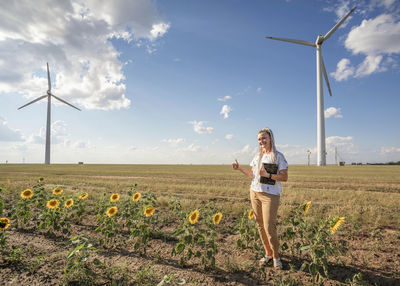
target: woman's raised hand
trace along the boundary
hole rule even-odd
[[[239,164],[237,160],[236,158],[234,163],[232,163],[232,166],[234,170],[238,170],[239,168]]]

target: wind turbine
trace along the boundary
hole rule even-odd
[[[45,158],[45,164],[50,164],[50,140],[51,138],[50,134],[51,130],[51,97],[53,97],[58,100],[80,111],[82,111],[80,109],[60,98],[51,93],[51,83],[50,79],[49,66],[47,62],[48,87],[47,94],[40,97],[18,108],[18,110],[23,108],[31,104],[47,97],[48,102],[47,107],[47,118],[46,133],[46,137]]]
[[[325,136],[324,103],[323,92],[322,73],[323,73],[330,95],[332,95],[324,63],[322,56],[322,46],[323,42],[327,40],[339,27],[350,15],[357,7],[353,7],[325,36],[319,34],[314,44],[308,41],[273,37],[266,37],[264,38],[299,44],[314,47],[316,48],[316,56],[317,78],[317,147],[318,159],[317,164],[320,166],[326,166],[326,155]]]

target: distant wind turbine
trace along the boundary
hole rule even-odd
[[[319,35],[314,43],[308,42],[309,41],[272,37],[264,37],[270,39],[277,40],[310,46],[316,48],[316,55],[317,77],[317,147],[318,159],[317,164],[320,166],[326,166],[326,157],[325,134],[325,127],[324,104],[323,92],[322,73],[323,73],[330,95],[332,95],[324,63],[322,56],[322,43],[328,39],[339,27],[350,15],[357,7],[353,7],[325,36]]]
[[[58,100],[80,111],[82,111],[80,109],[65,101],[51,93],[51,83],[50,79],[49,66],[47,62],[48,87],[47,94],[40,97],[18,108],[18,110],[23,108],[31,104],[47,97],[48,101],[47,110],[47,118],[46,133],[46,137],[45,158],[45,164],[50,164],[50,142],[51,134],[50,136],[51,128],[51,97],[53,97]]]

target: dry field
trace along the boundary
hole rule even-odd
[[[236,243],[240,236],[236,228],[241,215],[250,208],[248,192],[249,180],[238,171],[233,171],[230,165],[29,165],[2,164],[0,168],[0,196],[4,202],[4,208],[0,217],[11,217],[23,190],[34,187],[40,176],[44,178],[43,184],[45,191],[51,193],[55,187],[62,187],[64,198],[77,197],[84,192],[88,192],[87,207],[80,221],[73,220],[68,235],[57,231],[49,235],[30,221],[23,227],[17,227],[12,219],[9,228],[0,232],[7,236],[8,254],[0,257],[0,280],[2,285],[76,285],[80,284],[113,285],[158,285],[167,274],[163,285],[177,285],[179,279],[187,285],[311,285],[312,277],[308,271],[300,268],[304,261],[311,262],[308,255],[300,256],[287,251],[282,253],[284,269],[276,271],[269,267],[261,269],[257,266],[256,250],[251,247],[239,248]],[[285,183],[279,211],[278,226],[280,235],[284,232],[283,220],[290,215],[290,211],[308,201],[312,202],[307,217],[310,224],[319,222],[330,217],[345,217],[345,222],[332,237],[332,241],[340,247],[341,255],[329,257],[329,277],[324,280],[324,285],[400,285],[400,166],[365,166],[337,166],[289,166],[289,181]],[[146,253],[135,250],[129,234],[129,229],[124,228],[118,235],[120,241],[114,245],[100,245],[101,233],[94,231],[98,226],[96,209],[104,194],[107,198],[113,193],[119,193],[122,200],[129,201],[128,192],[133,184],[137,184],[136,191],[142,194],[152,194],[156,197],[154,218],[164,222],[157,235],[151,235]],[[169,213],[172,198],[178,198],[184,213],[212,205],[213,209],[224,214],[220,224],[216,226],[216,242],[219,251],[215,256],[215,266],[204,270],[198,258],[189,259],[183,268],[179,264],[179,256],[170,256],[179,238],[173,234],[179,226],[178,218]],[[71,245],[70,238],[77,235],[83,235],[93,243],[94,248],[89,250],[89,257],[79,265],[89,265],[90,273],[81,273],[74,278],[65,270],[68,263],[68,255],[76,246]],[[201,211],[199,223],[205,222]],[[362,280],[357,280],[358,273],[362,273]]]

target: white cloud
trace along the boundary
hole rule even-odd
[[[368,55],[364,60],[358,67],[356,72],[355,77],[363,77],[371,74],[377,72],[381,72],[387,70],[387,68],[385,67],[380,66],[383,57],[381,55],[377,56]]]
[[[164,142],[168,143],[171,147],[175,147],[179,145],[184,143],[186,140],[183,138],[177,138],[175,139],[163,139],[162,142]]]
[[[350,76],[354,75],[354,67],[351,66],[350,61],[349,59],[345,58],[343,58],[338,62],[336,71],[329,74],[333,77],[338,81],[347,80]]]
[[[247,154],[249,155],[254,154],[254,150],[252,150],[250,145],[248,144],[246,145],[241,149],[237,151],[234,152],[235,155],[243,154]]]
[[[351,136],[344,137],[336,136],[331,136],[326,138],[326,148],[328,153],[333,153],[336,147],[342,151],[349,152],[349,153],[354,152],[354,148],[353,137]]]
[[[381,151],[379,151],[383,154],[387,154],[400,153],[400,147],[396,147],[390,146],[392,147],[387,147],[383,146],[382,148],[381,146]]]
[[[195,145],[196,144],[190,144],[190,145],[182,149],[184,151],[193,152],[197,152],[201,150],[201,148],[200,147]]]
[[[372,19],[363,20],[359,26],[352,28],[345,41],[345,47],[355,55],[360,54],[365,56],[364,60],[356,68],[350,65],[349,59],[343,59],[338,63],[336,72],[331,74],[337,81],[346,80],[351,76],[356,77],[364,77],[374,73],[386,71],[390,67],[396,67],[397,63],[390,55],[400,53],[400,22],[397,17],[390,14],[381,14]],[[386,5],[391,6],[390,0]]]
[[[204,121],[190,121],[192,122],[188,122],[193,125],[193,128],[196,133],[201,134],[209,134],[213,133],[214,129],[213,127],[207,127],[203,125],[208,122]]]
[[[98,0],[89,0],[84,3],[72,0],[68,1],[48,1],[35,2],[23,1],[16,2],[11,5],[5,1],[0,1],[0,58],[8,60],[0,62],[0,92],[15,92],[25,95],[30,98],[40,96],[47,88],[47,78],[45,62],[49,62],[54,94],[88,109],[99,109],[103,110],[129,108],[131,101],[125,96],[126,88],[124,81],[125,77],[122,69],[124,64],[119,59],[119,54],[110,41],[111,37],[118,38],[128,42],[141,39],[150,43],[154,51],[154,41],[166,33],[170,25],[162,20],[153,1],[142,0],[130,1],[118,0],[114,1]]]
[[[229,117],[229,113],[233,110],[232,109],[230,106],[226,105],[224,105],[221,110],[220,113],[221,114],[225,117],[223,118],[226,119]]]
[[[19,130],[16,130],[9,127],[8,124],[6,120],[0,116],[0,141],[23,141],[22,135],[21,134]]]
[[[342,113],[341,115],[341,110],[340,108],[330,107],[325,110],[325,118],[331,118],[329,117],[339,118],[343,118]]]
[[[261,87],[257,88],[256,92],[257,91],[259,94],[262,90],[262,89]]]
[[[230,140],[234,137],[233,134],[226,134],[225,137],[225,139]]]
[[[219,98],[216,100],[223,102],[227,101],[227,100],[231,99],[231,96],[227,95],[227,96],[222,97],[224,98]]]

